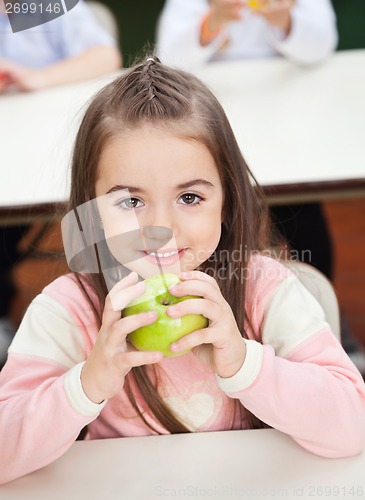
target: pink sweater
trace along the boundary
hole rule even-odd
[[[365,443],[365,383],[326,323],[321,307],[293,274],[277,262],[267,257],[255,257],[250,268],[246,305],[254,332],[248,328],[247,355],[241,370],[230,379],[222,379],[199,362],[192,352],[176,358],[164,358],[161,364],[160,393],[164,400],[193,432],[248,428],[244,407],[269,425],[289,435],[307,450],[326,457],[344,457],[360,453]],[[70,447],[83,427],[88,425],[88,439],[148,435],[152,432],[136,415],[124,392],[99,405],[90,401],[83,392],[80,380],[80,371],[94,344],[98,331],[92,312],[71,276],[65,276],[53,281],[31,304],[9,350],[8,361],[0,375],[0,483],[4,483],[51,463]],[[153,419],[146,408],[146,417],[163,433],[167,433]],[[234,413],[234,398],[241,402],[243,411]]]

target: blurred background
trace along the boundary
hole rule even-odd
[[[155,38],[155,30],[156,22],[165,0],[145,0],[141,2],[136,2],[133,0],[100,0],[100,2],[106,5],[112,10],[116,17],[119,29],[120,37],[126,66],[132,65],[136,57],[140,54],[142,49],[146,43],[154,44]],[[331,0],[335,9],[337,17],[339,36],[339,41],[338,50],[343,50],[361,48],[365,48],[365,31],[364,27],[365,15],[365,0]]]

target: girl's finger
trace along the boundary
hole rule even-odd
[[[118,320],[121,316],[121,312],[130,302],[143,294],[146,288],[145,282],[140,282],[136,283],[137,277],[136,273],[132,273],[136,276],[130,275],[123,279],[124,283],[118,283],[107,296],[106,298],[103,315],[103,325],[108,328]]]
[[[169,292],[173,295],[177,297],[182,297],[187,295],[191,295],[201,297],[216,303],[220,303],[224,299],[220,290],[216,282],[212,283],[212,282],[197,280],[192,280],[181,282],[169,288]]]
[[[109,306],[116,311],[120,311],[127,307],[131,301],[139,297],[146,291],[146,287],[145,283],[141,281],[135,284],[133,284],[121,290],[117,293],[113,293],[112,297],[109,294]]]
[[[216,280],[211,276],[201,271],[200,271],[194,270],[196,271],[182,272],[180,275],[181,280],[186,281],[195,279],[214,284],[218,285],[217,284]]]
[[[133,315],[119,319],[114,325],[109,334],[110,338],[116,345],[120,345],[121,341],[125,340],[128,334],[141,327],[146,326],[155,322],[158,317],[158,313],[154,311],[150,311],[142,313]]]
[[[181,338],[175,342],[170,345],[170,350],[175,353],[179,352],[196,347],[203,344],[213,344],[215,340],[214,333],[214,329],[210,328],[203,329],[197,330]]]
[[[131,368],[139,366],[152,364],[157,363],[161,361],[163,357],[163,353],[156,351],[139,351],[131,351],[122,355],[121,356],[123,367],[120,367],[122,371],[126,363],[126,359],[128,362],[128,368]]]
[[[109,297],[113,300],[114,297],[118,296],[121,290],[122,290],[138,282],[138,274],[135,272],[131,272],[126,276],[116,283],[113,288],[109,291],[108,297]]]
[[[187,299],[176,304],[168,307],[166,311],[167,315],[173,319],[179,318],[188,314],[197,314],[202,315],[212,322],[217,322],[222,316],[222,308],[217,307],[217,303],[204,299]]]

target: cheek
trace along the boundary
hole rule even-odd
[[[209,240],[209,246],[210,254],[209,256],[215,251],[219,243],[221,236],[221,222],[217,220],[217,222],[214,230],[210,232],[211,233],[207,235],[207,240]]]
[[[104,232],[106,238],[115,236],[122,235],[131,231],[140,230],[140,226],[137,218],[134,211],[123,212],[119,209],[115,207],[99,207],[99,210],[101,222],[100,222]]]
[[[105,207],[100,210],[101,224],[104,234],[105,241],[110,252],[117,261],[122,264],[133,261],[139,257],[139,250],[143,244],[141,229],[135,216],[132,212],[126,214],[122,214],[118,211],[113,209],[105,209]]]
[[[139,228],[122,231],[114,227],[104,232],[104,234],[107,246],[110,252],[117,261],[121,264],[132,262],[140,258],[140,249],[143,248],[143,239],[142,234]]]
[[[198,257],[199,261],[203,262],[209,258],[215,251],[219,243],[221,236],[221,221],[220,214],[210,214],[202,221],[191,226],[191,234],[193,237],[199,253]]]

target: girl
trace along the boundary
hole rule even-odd
[[[193,76],[164,66],[156,59],[150,58],[125,73],[96,96],[86,112],[77,137],[74,151],[68,223],[74,213],[72,268],[84,271],[57,278],[32,302],[10,348],[8,360],[1,374],[0,438],[2,445],[1,482],[6,482],[52,462],[70,447],[86,425],[88,439],[247,428],[262,425],[274,427],[288,434],[309,451],[328,457],[342,457],[357,454],[363,449],[365,437],[365,387],[361,377],[330,330],[320,306],[283,265],[261,253],[270,245],[265,205],[240,152],[224,112],[214,96]],[[133,329],[155,322],[157,314],[150,312],[122,318],[120,311],[146,290],[141,277],[175,270],[179,265],[183,282],[169,290],[176,296],[191,295],[202,297],[186,300],[168,309],[172,319],[190,313],[203,315],[210,321],[207,328],[193,332],[170,346],[174,354],[193,348],[182,356],[163,358],[159,352],[137,352],[125,338]],[[133,271],[118,281],[122,265]],[[123,246],[131,247],[131,253],[118,250]],[[108,291],[113,273],[116,284]],[[64,226],[67,241],[69,225]],[[82,245],[76,238],[79,229]]]

